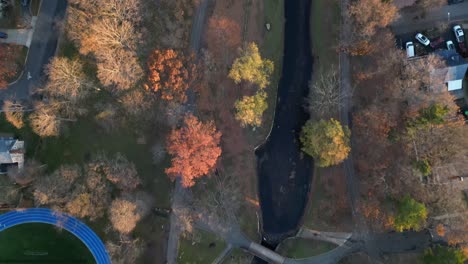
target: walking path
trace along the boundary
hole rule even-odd
[[[93,255],[97,264],[111,264],[111,260],[101,239],[86,225],[75,218],[66,214],[45,208],[31,208],[33,209],[16,210],[0,215],[0,232],[17,225],[28,223],[41,223],[54,225],[66,230],[74,235],[82,241]]]
[[[179,239],[181,232],[179,223],[177,217],[174,213],[174,208],[180,207],[183,202],[183,195],[184,191],[180,183],[180,180],[176,180],[175,186],[172,198],[172,202],[171,206],[172,210],[170,217],[170,228],[167,248],[166,253],[166,262],[169,264],[173,264],[177,263]],[[194,15],[193,20],[191,33],[190,46],[194,53],[198,54],[200,47],[204,23],[209,0],[202,0],[199,5]],[[186,104],[186,110],[189,112],[194,112],[195,108],[195,98],[194,94],[189,92],[188,96],[188,101]]]

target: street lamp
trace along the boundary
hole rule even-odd
[[[450,23],[450,12],[447,13],[448,19],[448,23]]]

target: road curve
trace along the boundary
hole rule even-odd
[[[33,209],[16,210],[0,215],[0,232],[17,225],[29,223],[42,223],[54,225],[68,231],[81,240],[92,254],[97,264],[111,264],[110,258],[105,246],[101,240],[90,228],[80,221],[72,216],[45,208],[31,208]]]

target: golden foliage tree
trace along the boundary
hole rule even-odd
[[[350,146],[350,131],[347,127],[343,127],[336,119],[330,119],[329,121],[323,120],[316,122],[309,120],[302,129],[300,140],[302,144],[302,150],[313,157],[320,167],[327,167],[339,164],[345,159],[346,159],[351,149]]]
[[[256,84],[261,88],[265,88],[270,83],[269,79],[274,69],[274,65],[272,61],[267,59],[263,59],[260,54],[258,48],[256,44],[252,42],[248,44],[246,48],[242,49],[240,57],[235,60],[229,73],[229,78],[233,79],[235,83],[239,83],[243,80]]]
[[[256,94],[252,96],[244,96],[241,100],[237,100],[235,103],[236,113],[235,118],[240,122],[243,127],[250,125],[256,127],[261,126],[262,122],[262,116],[265,110],[267,109],[268,105],[266,101],[267,95],[264,91],[261,91]]]
[[[173,130],[168,137],[167,149],[169,154],[172,155],[172,164],[170,168],[166,169],[166,173],[173,179],[180,177],[183,187],[192,187],[195,183],[195,179],[203,176],[210,172],[214,167],[221,153],[220,143],[221,133],[217,131],[213,122],[203,123],[194,116],[190,114],[184,118],[184,124],[181,128]]]

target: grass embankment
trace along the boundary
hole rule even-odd
[[[304,258],[312,256],[318,255],[331,250],[337,246],[330,243],[325,242],[321,241],[308,240],[300,238],[291,238],[293,239],[288,239],[282,242],[280,246],[278,247],[277,252],[287,257],[292,258]]]
[[[263,142],[270,131],[274,118],[277,96],[277,92],[282,70],[282,64],[284,44],[284,0],[264,0],[263,4],[264,6],[264,18],[265,20],[263,24],[269,23],[271,27],[269,31],[265,31],[263,44],[261,48],[262,56],[266,57],[274,62],[274,71],[272,76],[270,85],[266,89],[268,96],[267,100],[268,108],[264,113],[262,126],[256,130],[255,145],[261,144]]]
[[[225,249],[226,245],[224,241],[218,237],[210,233],[200,230],[195,230],[193,235],[195,239],[189,239],[181,238],[179,241],[179,247],[178,254],[177,263],[181,263],[200,264],[210,263]]]
[[[39,12],[41,1],[42,0],[31,0],[30,5],[30,9],[32,13],[33,16],[37,16]]]
[[[338,69],[339,58],[336,49],[339,44],[340,14],[339,0],[317,0],[312,2],[310,23],[311,25],[311,39],[312,51],[314,59],[312,82],[320,74],[325,70],[335,67],[335,69]],[[314,172],[310,198],[304,218],[304,226],[310,228],[318,228],[316,218],[316,214],[321,201],[326,198],[322,186],[321,177],[333,175],[322,175],[323,169],[316,168]]]
[[[24,224],[2,231],[0,238],[0,262],[3,263],[87,263],[95,263],[92,255],[81,241],[66,231],[62,231],[53,226],[45,224]]]

